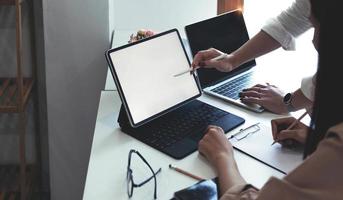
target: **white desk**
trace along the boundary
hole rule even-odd
[[[88,200],[99,199],[103,200],[112,199],[128,199],[126,185],[127,158],[129,150],[133,148],[137,150],[145,157],[156,171],[160,166],[163,170],[157,177],[157,186],[158,199],[170,199],[176,191],[194,184],[197,181],[169,169],[167,165],[172,164],[205,178],[212,178],[216,175],[213,170],[206,160],[196,152],[181,160],[176,160],[121,132],[117,123],[117,118],[121,102],[116,91],[103,91],[101,95],[90,158],[85,186],[83,199]],[[300,86],[300,81],[304,74],[312,74],[315,63],[315,55],[309,41],[308,46],[300,47],[297,53],[291,52],[283,52],[279,50],[256,61],[257,62],[262,83],[266,81],[279,86],[287,91],[292,91]],[[274,176],[281,178],[283,174],[235,150],[235,157],[237,161],[239,169],[246,180],[259,188],[267,181],[269,177]],[[246,123],[229,133],[233,133],[239,129],[256,122],[261,122],[270,127],[270,120],[280,116],[265,112],[261,114],[255,113],[224,102],[206,95],[202,95],[199,99],[225,110],[242,117],[246,119]],[[140,188],[134,188],[133,199],[153,199],[153,180],[148,183]],[[138,176],[141,167],[139,158],[133,157],[135,163],[132,167],[134,171],[134,178],[136,181],[143,180]],[[302,114],[298,112],[293,115]],[[302,59],[306,56],[307,59]]]

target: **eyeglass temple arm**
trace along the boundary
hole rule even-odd
[[[154,179],[154,175],[155,177],[161,170],[161,168],[158,168],[160,169],[156,172],[150,177],[138,184],[135,184],[136,187],[140,187],[151,180],[153,177]]]
[[[154,185],[155,183],[154,192],[154,199],[158,198],[157,197],[157,183],[154,170],[152,168],[150,165],[141,154],[137,151],[136,150],[137,155],[146,163],[153,174],[152,176],[145,181],[142,181],[146,183],[147,182],[151,179],[154,178]],[[156,174],[162,169],[160,168]],[[145,183],[140,184],[142,185]]]

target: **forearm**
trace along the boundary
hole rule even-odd
[[[269,35],[263,31],[261,29],[261,31],[243,45],[238,49],[231,54],[234,55],[235,64],[234,64],[236,67],[244,63],[263,55],[272,51],[282,46],[273,38]]]
[[[304,108],[308,108],[312,107],[312,101],[310,100],[305,96],[301,90],[302,89],[298,89],[294,92],[293,93],[292,106],[293,106],[295,110],[299,110]]]
[[[246,182],[240,174],[235,161],[232,157],[232,159],[221,159],[218,163],[216,167],[217,171],[220,189],[220,196],[221,196],[230,188],[236,185],[241,185],[246,184]]]

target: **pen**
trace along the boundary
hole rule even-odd
[[[308,112],[306,111],[296,120],[292,122],[294,123],[290,123],[292,124],[286,129],[284,130],[291,130],[299,121],[305,117]],[[277,141],[278,143],[278,140],[276,140],[270,145],[274,145]]]
[[[190,68],[184,71],[174,75],[174,77],[177,77],[182,75],[193,71],[199,68],[200,67],[195,67],[197,68]],[[222,59],[226,57],[228,55],[226,53],[222,54],[210,60],[213,61],[217,61]]]
[[[179,168],[175,167],[170,164],[169,163],[169,168],[174,170],[180,173],[195,179],[200,181],[203,180],[204,180],[204,179],[198,176],[192,174]]]

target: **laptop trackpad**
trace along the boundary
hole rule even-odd
[[[185,157],[185,155],[187,155],[197,150],[198,143],[191,139],[187,138],[184,139],[176,143],[175,144],[164,149],[163,150],[164,152],[168,154],[172,154],[173,156],[174,157],[178,159]]]

